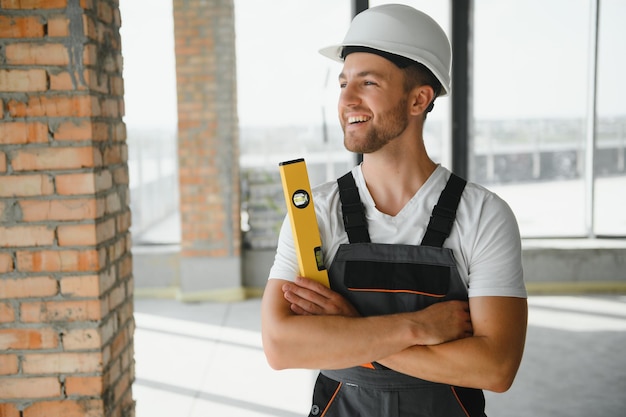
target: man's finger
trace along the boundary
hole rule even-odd
[[[301,287],[306,288],[328,298],[329,295],[332,294],[332,291],[323,285],[316,281],[309,279],[305,277],[297,276],[294,283]]]
[[[307,288],[298,284],[297,282],[293,284],[285,284],[282,290],[286,293],[289,292],[293,294],[302,299],[318,305],[322,305],[327,302],[327,297],[319,293],[312,289]]]

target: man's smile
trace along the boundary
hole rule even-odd
[[[352,116],[348,117],[348,124],[353,124],[366,122],[372,119],[370,118],[372,117],[360,115],[362,116]]]

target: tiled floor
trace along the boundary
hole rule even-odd
[[[133,387],[137,417],[294,417],[307,415],[315,372],[302,370],[272,371],[266,363],[260,340],[260,300],[254,299],[237,303],[207,303],[185,304],[170,300],[136,299],[135,304],[137,330],[135,336],[136,380]],[[505,394],[486,393],[488,416],[493,417],[555,417],[559,416],[576,417],[600,416],[605,417],[624,417],[626,411],[626,295],[606,296],[532,296],[529,300],[530,310],[526,352],[514,386]]]
[[[184,304],[174,301],[152,300],[135,300],[137,330],[135,335],[136,379],[133,389],[136,402],[136,416],[141,417],[153,417],[222,416],[245,417],[278,416],[293,417],[307,414],[309,398],[314,376],[314,372],[298,370],[282,372],[274,372],[266,363],[261,344],[260,329],[260,300],[255,299],[238,303],[212,303]]]

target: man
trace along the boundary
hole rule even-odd
[[[475,184],[468,183],[431,161],[423,144],[423,125],[437,95],[450,94],[450,45],[444,32],[429,16],[404,5],[384,5],[366,10],[354,19],[342,44],[320,52],[344,63],[339,79],[341,91],[338,108],[346,149],[363,154],[363,163],[335,182],[313,188],[314,201],[331,288],[299,276],[291,228],[286,220],[280,233],[278,249],[263,298],[262,325],[264,349],[269,363],[274,369],[297,368],[321,369],[314,391],[310,416],[484,416],[483,389],[502,392],[510,388],[521,360],[526,332],[527,306],[521,266],[521,245],[516,221],[509,207],[498,196]]]

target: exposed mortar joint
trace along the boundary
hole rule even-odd
[[[87,82],[84,78],[84,69],[83,54],[84,46],[87,42],[87,38],[84,33],[83,22],[83,9],[81,8],[79,0],[69,0],[65,13],[69,20],[69,34],[64,43],[68,51],[69,60],[68,71],[71,77],[73,88],[77,90],[78,81],[75,74],[78,73],[81,85],[87,86]]]
[[[115,408],[113,406],[115,403],[114,398],[115,400],[115,396],[114,392],[113,387],[108,387],[108,388],[104,390],[102,397],[105,409],[111,409]]]
[[[61,395],[63,398],[67,398],[65,383],[65,376],[60,376],[59,378],[61,391]]]
[[[61,280],[59,277],[55,277],[56,281],[56,296],[61,296],[62,294],[61,284]],[[59,338],[60,341],[62,347],[63,345],[63,337],[64,333],[60,331]],[[57,233],[59,232],[55,231],[55,240],[54,245],[58,247]]]
[[[29,94],[20,92],[12,92],[10,93],[2,93],[2,96],[7,98],[10,100],[18,102],[18,103],[27,104],[29,100]],[[8,105],[5,109],[5,117],[8,118],[12,118],[8,112]]]
[[[54,136],[55,130],[53,130],[48,124],[48,141],[49,143],[53,143],[54,141]]]
[[[23,214],[20,207],[19,202],[15,199],[10,199],[5,206],[5,210],[2,217],[2,221],[8,223],[6,224],[11,224],[21,222],[23,218]]]

